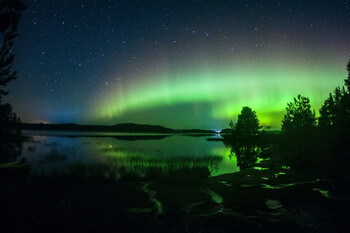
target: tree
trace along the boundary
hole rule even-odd
[[[328,97],[325,101],[320,110],[319,125],[319,127],[323,130],[331,130],[331,128],[337,128],[341,125],[344,125],[348,118],[346,112],[347,107],[346,98],[348,94],[344,87],[340,88],[341,87],[336,87],[333,94],[331,92]]]
[[[21,0],[0,0],[0,36],[1,41],[0,56],[0,86],[4,87],[12,80],[16,79],[17,75],[16,71],[12,71],[12,66],[15,56],[12,50],[15,38],[18,36],[17,30],[19,21],[21,14],[26,8],[25,3]],[[1,104],[3,95],[7,95],[8,92],[0,88],[0,102]]]
[[[286,113],[283,118],[281,127],[283,134],[282,140],[283,146],[287,149],[288,153],[285,154],[284,159],[286,163],[292,166],[307,166],[313,159],[313,154],[311,153],[313,148],[313,142],[315,134],[316,126],[316,121],[315,112],[311,111],[311,107],[309,98],[298,95],[298,97],[293,99],[294,101],[287,104]]]
[[[332,94],[330,93],[329,97],[326,99],[323,105],[320,109],[319,112],[320,112],[320,116],[318,120],[318,124],[320,128],[323,132],[329,132],[329,131],[334,124],[335,120],[335,109],[336,107],[334,99]]]
[[[338,147],[349,143],[347,141],[350,136],[349,132],[350,130],[350,59],[347,65],[348,77],[344,81],[345,86],[341,87],[336,87],[333,93],[330,93],[328,98],[325,101],[323,105],[320,110],[319,127],[322,138],[330,140],[336,140],[338,143]]]
[[[348,94],[350,91],[350,61],[349,59],[347,66],[348,76],[346,80],[345,78],[345,86],[346,86],[348,90]]]
[[[294,98],[294,102],[287,103],[286,113],[283,118],[282,123],[282,132],[289,134],[308,134],[313,132],[316,126],[316,120],[315,113],[311,111],[311,107],[310,102],[308,97],[304,97],[298,94],[298,98]]]
[[[236,125],[236,131],[239,136],[247,136],[256,135],[261,127],[255,111],[254,111],[250,108],[246,106],[244,107],[243,107],[240,115],[238,115],[238,119]]]
[[[20,120],[12,110],[11,104],[3,104],[3,96],[9,93],[4,89],[10,81],[16,79],[17,75],[16,71],[13,71],[12,67],[15,56],[12,49],[15,40],[18,35],[17,30],[19,21],[21,14],[26,8],[26,4],[21,0],[0,0],[0,162],[5,162],[15,160],[18,154],[20,145],[22,138],[20,135],[20,131],[18,128],[18,123]]]

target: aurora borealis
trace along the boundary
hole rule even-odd
[[[339,77],[339,83],[345,75],[344,70],[328,70],[332,67],[321,68],[311,71],[301,65],[297,66],[286,66],[277,64],[251,68],[242,66],[236,70],[227,68],[221,68],[217,70],[213,68],[196,69],[166,77],[164,80],[160,79],[153,83],[148,82],[134,84],[129,88],[115,92],[111,89],[111,93],[105,94],[106,98],[105,103],[100,105],[95,114],[103,119],[113,118],[132,119],[133,115],[148,109],[159,111],[162,116],[167,114],[161,110],[167,106],[184,106],[185,117],[190,119],[193,115],[196,119],[205,118],[210,118],[224,122],[237,116],[243,106],[249,105],[256,110],[263,125],[269,125],[278,126],[283,115],[284,108],[299,92],[309,96],[315,108],[319,108],[330,91],[329,87],[336,85],[330,76]],[[193,109],[191,114],[186,113],[186,105]],[[139,118],[134,116],[135,121],[142,121],[143,115]],[[194,107],[190,105],[196,103]],[[116,101],[107,101],[112,99]]]
[[[8,100],[24,122],[36,122],[98,124],[113,124],[129,122],[144,124],[157,124],[175,128],[194,128],[221,129],[227,127],[230,119],[235,119],[243,106],[249,106],[256,111],[262,124],[279,128],[286,104],[299,94],[310,97],[312,106],[317,113],[324,100],[335,87],[341,85],[346,77],[346,64],[350,56],[350,1],[274,1],[116,1],[112,0],[94,1],[45,1],[28,1],[28,10],[23,13],[19,29],[19,36],[15,44],[16,60],[15,65],[19,78],[10,84]]]

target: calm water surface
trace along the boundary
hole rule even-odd
[[[92,176],[96,174],[114,178],[117,180],[125,176],[144,177],[152,171],[156,170],[162,173],[180,171],[184,169],[208,171],[210,176],[215,176],[239,171],[236,157],[231,155],[231,149],[226,147],[221,141],[211,141],[205,140],[209,137],[221,137],[219,136],[192,136],[148,134],[94,133],[82,132],[63,132],[25,131],[24,134],[33,137],[30,141],[24,143],[22,155],[31,166],[31,171],[36,174],[47,175],[54,174],[77,173],[85,173]]]

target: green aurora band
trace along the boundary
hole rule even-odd
[[[135,80],[123,83],[119,83],[108,88],[96,103],[93,114],[99,122],[131,122],[151,124],[162,124],[169,127],[182,128],[202,128],[219,129],[227,127],[229,120],[236,119],[243,106],[248,106],[256,111],[262,125],[270,125],[274,129],[280,128],[282,118],[287,103],[292,101],[299,93],[309,97],[313,108],[317,114],[319,109],[331,91],[337,86],[342,85],[346,76],[346,72],[344,64],[335,63],[331,64],[323,62],[304,63],[299,61],[287,62],[281,59],[280,61],[247,63],[233,66],[229,64],[225,65],[210,64],[185,67],[181,70],[163,70],[153,74],[148,74],[146,78],[142,74],[134,75]],[[162,119],[170,119],[161,121],[147,117],[146,112],[157,111],[162,108],[174,108],[175,112],[179,105],[201,105],[210,107],[198,114],[193,114],[196,110],[194,106],[191,111],[175,113],[185,115],[184,119],[188,119],[187,123],[176,122],[163,111]],[[142,114],[142,118],[136,116]],[[217,122],[214,126],[212,122]]]

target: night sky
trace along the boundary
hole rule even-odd
[[[221,129],[227,127],[230,119],[235,120],[243,105],[255,109],[262,124],[279,128],[286,104],[299,94],[310,97],[311,103],[317,114],[324,100],[335,87],[341,85],[346,77],[346,65],[350,56],[350,0],[242,1],[208,1],[132,1],[100,0],[96,1],[60,0],[28,0],[28,9],[23,13],[19,27],[19,35],[13,48],[16,55],[14,68],[18,71],[18,79],[11,82],[8,89],[10,93],[5,100],[13,105],[14,110],[24,122],[74,123],[87,124],[113,124],[129,122],[145,124],[158,124],[174,128],[192,128]]]

